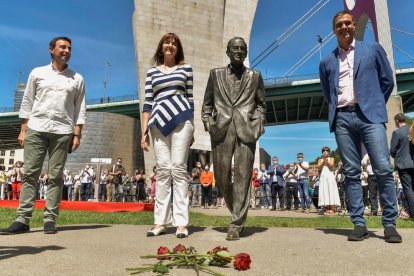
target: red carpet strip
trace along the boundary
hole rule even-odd
[[[73,201],[61,201],[60,210],[74,210],[83,211],[106,212],[130,212],[153,211],[154,209],[154,203],[141,203],[107,202],[95,202]],[[19,200],[0,200],[0,207],[18,208],[19,204]],[[35,209],[45,209],[45,200],[36,200],[35,205]]]

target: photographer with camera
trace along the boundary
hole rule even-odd
[[[286,184],[285,192],[286,196],[286,202],[287,200],[286,208],[287,210],[291,210],[292,200],[292,195],[294,199],[294,206],[295,210],[298,210],[299,203],[298,192],[297,173],[298,169],[298,165],[295,163],[290,163],[288,167],[288,169],[283,176],[285,180]]]

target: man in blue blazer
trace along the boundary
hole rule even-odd
[[[361,143],[363,143],[371,159],[373,169],[378,181],[380,197],[383,208],[382,222],[385,228],[384,233],[386,242],[401,243],[402,239],[395,227],[395,220],[397,216],[397,206],[394,180],[391,168],[385,125],[388,119],[386,107],[386,103],[394,87],[393,73],[383,48],[377,43],[366,43],[354,40],[355,30],[355,23],[352,15],[347,11],[340,11],[333,17],[333,30],[337,38],[338,46],[332,53],[321,61],[319,70],[322,89],[329,108],[329,123],[330,131],[334,132],[343,164],[343,169],[345,176],[345,189],[349,202],[349,210],[351,219],[354,225],[354,229],[347,239],[351,241],[361,241],[369,237],[364,217],[364,209],[360,176],[361,158]]]
[[[268,172],[269,176],[269,184],[271,188],[271,194],[272,204],[271,211],[275,211],[276,210],[277,200],[277,195],[279,198],[279,210],[283,211],[284,209],[284,195],[285,181],[283,177],[283,175],[286,171],[283,164],[279,164],[279,159],[275,156],[272,161],[273,161],[273,165],[270,165],[267,172]]]

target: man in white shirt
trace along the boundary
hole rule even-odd
[[[56,37],[49,43],[49,49],[52,59],[51,64],[33,69],[29,76],[27,86],[23,98],[19,116],[22,120],[21,125],[21,131],[18,138],[19,144],[24,147],[24,160],[26,171],[21,189],[20,204],[17,213],[16,219],[10,227],[0,232],[4,234],[16,234],[30,231],[29,225],[34,205],[36,188],[46,154],[49,156],[49,171],[48,192],[44,214],[44,234],[57,234],[55,222],[58,215],[63,186],[63,174],[68,152],[76,150],[80,144],[82,126],[85,124],[86,114],[84,81],[81,75],[69,69],[67,64],[71,56],[71,40],[66,37]]]
[[[309,163],[306,161],[304,161],[304,154],[302,153],[298,153],[297,156],[297,162],[296,166],[297,172],[297,182],[301,200],[301,206],[302,210],[309,214],[310,208],[309,184]]]

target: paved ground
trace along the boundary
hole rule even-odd
[[[42,229],[32,229],[31,233],[12,236],[0,236],[0,275],[110,275],[128,275],[124,268],[137,266],[154,261],[140,259],[139,255],[155,253],[158,247],[162,245],[171,248],[180,243],[193,246],[200,251],[206,251],[217,245],[228,246],[231,253],[246,252],[252,256],[251,270],[244,272],[239,272],[231,268],[222,268],[218,270],[226,275],[391,275],[414,275],[414,266],[412,262],[414,238],[414,229],[400,229],[404,240],[403,244],[386,244],[382,238],[382,229],[371,230],[371,238],[362,242],[346,242],[346,236],[351,230],[343,230],[275,228],[247,228],[241,240],[232,242],[225,241],[225,228],[190,228],[190,236],[182,241],[175,237],[173,228],[167,235],[151,238],[144,237],[148,226],[116,225],[79,225],[59,227],[59,233],[55,235],[44,235]],[[176,269],[169,275],[197,275],[190,270]]]

